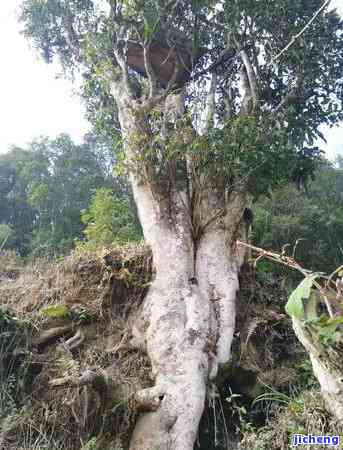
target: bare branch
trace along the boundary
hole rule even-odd
[[[233,95],[232,86],[227,89],[225,87],[221,86],[222,93],[224,105],[225,105],[225,119],[228,120],[233,116]]]
[[[263,249],[241,241],[237,241],[237,246],[241,246],[246,247],[254,251],[259,255],[255,263],[259,260],[263,258],[267,258],[268,259],[296,270],[303,274],[306,277],[310,276],[313,272],[303,268],[299,263],[295,261],[293,257],[289,257],[283,253],[285,252],[279,253],[268,251]],[[334,314],[324,289],[315,279],[313,284],[318,290],[323,298],[330,317],[330,318],[334,318]]]
[[[81,345],[85,338],[84,334],[82,332],[80,328],[75,335],[63,343],[63,344],[68,350],[72,350],[77,348]]]
[[[91,385],[95,384],[99,386],[100,385],[108,385],[108,378],[106,372],[101,370],[93,371],[88,369],[83,373],[81,377],[77,378],[70,377],[66,377],[54,379],[49,381],[48,385],[53,388],[62,387],[81,387],[87,385]]]
[[[258,107],[259,97],[259,92],[257,80],[254,70],[249,57],[245,49],[242,49],[240,53],[243,63],[245,67],[250,87],[251,96],[253,103],[254,108]]]
[[[243,115],[247,113],[249,113],[250,105],[252,98],[251,94],[251,90],[246,70],[245,66],[242,66],[240,72],[241,79],[242,83],[242,89],[244,93],[241,108],[241,112],[240,110],[241,115]]]
[[[213,124],[214,120],[215,108],[215,96],[217,85],[217,76],[216,72],[213,72],[210,86],[209,91],[207,97],[205,113],[204,127],[203,132],[206,133]]]
[[[124,85],[128,95],[132,96],[132,92],[129,80],[128,69],[128,68],[127,64],[125,60],[118,50],[119,49],[114,49],[114,54],[117,61],[122,71],[122,79],[124,83]]]
[[[271,65],[285,53],[296,41],[298,39],[302,36],[315,20],[319,15],[331,1],[332,0],[326,0],[323,4],[316,12],[311,19],[299,33],[292,37],[291,41],[270,61],[269,65]]]
[[[261,80],[261,76],[260,67],[258,59],[257,50],[255,45],[252,45],[253,66],[255,72],[256,78],[258,82]]]
[[[69,324],[69,325],[51,328],[40,333],[38,337],[33,340],[33,345],[36,346],[44,346],[48,344],[52,341],[56,340],[60,337],[67,334],[72,332],[73,328],[73,324]]]
[[[85,386],[90,386],[104,395],[108,400],[111,396],[117,400],[125,402],[128,401],[136,408],[141,411],[156,411],[159,407],[165,395],[165,390],[159,385],[149,388],[141,389],[135,392],[132,392],[132,387],[124,384],[122,379],[115,380],[107,370],[100,369],[92,370],[87,368],[80,377],[65,377],[53,379],[48,382],[48,386],[53,389],[64,388],[79,388]]]
[[[144,46],[143,50],[144,60],[145,70],[148,78],[150,91],[149,94],[149,98],[151,98],[155,96],[157,92],[157,77],[153,67],[151,63],[150,44],[151,43],[149,43]]]

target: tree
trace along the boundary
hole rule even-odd
[[[235,248],[236,238],[245,239],[247,225],[244,213],[252,198],[293,177],[300,185],[313,170],[319,151],[313,140],[321,135],[318,128],[321,123],[333,124],[342,118],[342,94],[338,81],[342,68],[343,25],[336,14],[323,10],[321,0],[301,1],[283,0],[255,2],[251,0],[214,2],[208,1],[139,1],[133,0],[98,2],[87,0],[25,0],[21,10],[26,33],[48,62],[58,57],[67,75],[80,69],[85,81],[83,94],[88,102],[93,119],[110,135],[120,125],[123,150],[145,238],[152,248],[156,276],[135,322],[132,343],[145,350],[150,357],[155,385],[139,394],[146,412],[139,417],[130,444],[130,450],[161,449],[188,450],[193,448],[204,405],[207,385],[214,380],[219,369],[228,362],[235,323],[235,298],[238,287],[238,273],[245,256]]]
[[[118,195],[128,197],[124,183],[120,183],[119,178],[114,179],[112,172],[114,164],[114,154],[109,151],[109,146],[104,139],[98,139],[91,135],[86,136],[84,144],[78,145],[74,144],[68,135],[61,135],[55,139],[42,138],[34,141],[26,149],[14,148],[8,153],[0,157],[0,166],[1,212],[0,221],[13,227],[11,240],[7,243],[22,255],[30,254],[35,256],[61,254],[71,249],[76,238],[81,238],[84,226],[81,220],[81,210],[88,207],[91,198],[96,189],[105,186],[114,186]]]
[[[314,271],[330,272],[340,265],[343,257],[343,215],[341,206],[343,193],[343,171],[325,163],[316,173],[316,179],[307,184],[306,191],[300,190],[293,184],[289,184],[273,191],[267,196],[261,197],[254,206],[254,222],[252,228],[253,243],[259,247],[270,249],[281,250],[287,243],[286,253],[291,255],[296,244],[295,255],[299,263],[304,267],[310,268]]]
[[[37,212],[34,234],[31,246],[33,254],[38,254],[64,253],[72,247],[75,239],[82,236],[83,226],[80,217],[80,211],[89,205],[91,196],[97,187],[107,183],[104,174],[93,148],[86,144],[82,145],[75,145],[68,135],[62,135],[57,138],[46,143],[44,150],[48,156],[48,177],[44,181],[35,179],[32,173],[27,173],[29,185],[29,201],[31,205]]]
[[[0,253],[5,247],[6,249],[6,244],[7,244],[12,234],[12,230],[11,227],[6,224],[0,224]]]
[[[117,197],[111,188],[100,188],[95,193],[92,198],[88,209],[81,211],[81,215],[82,221],[86,226],[84,233],[87,239],[86,246],[91,247],[108,246],[115,242],[126,242],[140,239],[139,229],[135,225],[135,218],[131,207],[127,199]]]
[[[7,248],[15,249],[22,255],[26,255],[29,248],[34,219],[34,211],[30,206],[28,201],[27,184],[21,175],[25,166],[30,164],[30,154],[22,149],[14,148],[8,153],[0,156],[0,222],[11,227],[12,231],[12,237],[10,242],[7,241]]]

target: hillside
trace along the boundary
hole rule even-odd
[[[0,295],[2,300],[1,315],[1,378],[2,386],[0,398],[0,448],[8,450],[57,450],[126,449],[132,428],[140,411],[139,391],[153,385],[150,363],[144,352],[135,348],[133,324],[153,274],[153,265],[150,251],[145,245],[132,245],[94,253],[74,253],[56,262],[39,261],[25,267],[3,256],[2,261],[11,270],[1,270]],[[234,358],[210,388],[196,449],[287,449],[290,434],[307,430],[314,433],[319,431],[338,433],[338,428],[325,410],[311,368],[303,349],[295,338],[289,319],[283,311],[287,293],[280,288],[279,281],[246,267],[242,274],[237,326],[233,347]]]

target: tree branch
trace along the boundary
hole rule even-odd
[[[69,324],[69,325],[51,328],[40,333],[38,337],[33,340],[33,345],[38,347],[47,345],[50,342],[56,340],[62,336],[72,332],[73,328],[73,324]]]
[[[257,253],[259,256],[255,261],[255,265],[261,258],[266,258],[273,261],[287,266],[300,272],[305,277],[310,276],[313,272],[303,268],[294,258],[286,255],[282,252],[281,254],[274,252],[268,251],[263,249],[241,241],[237,241],[237,246],[241,246],[246,247]],[[330,317],[330,318],[334,318],[334,313],[323,288],[318,282],[314,280],[313,284],[318,290],[323,298]]]
[[[227,91],[224,87],[221,87],[223,94],[223,100],[225,107],[225,118],[226,120],[230,119],[233,115],[233,94],[232,89],[230,86]]]
[[[203,132],[206,133],[213,124],[214,120],[215,108],[215,94],[217,86],[217,76],[216,72],[213,72],[212,75],[211,82],[208,94],[207,95],[206,103],[205,116]]]
[[[81,345],[85,338],[84,334],[82,332],[80,328],[76,333],[76,334],[62,344],[69,350],[69,351],[77,348]]]
[[[326,0],[320,8],[319,8],[311,19],[299,33],[292,37],[291,41],[270,61],[268,65],[271,65],[278,59],[286,52],[287,52],[289,48],[293,45],[298,38],[302,36],[315,20],[318,16],[325,8],[327,6],[328,6],[331,1],[332,0]]]
[[[244,93],[241,108],[240,114],[243,115],[249,113],[250,105],[252,98],[251,93],[251,89],[248,78],[245,66],[242,66],[240,72],[242,82],[242,86]]]
[[[118,50],[119,49],[114,49],[114,54],[117,61],[122,71],[122,80],[124,83],[125,88],[129,96],[132,96],[132,92],[129,80],[127,63],[126,62]]]
[[[118,401],[130,402],[132,406],[136,408],[140,411],[156,411],[159,407],[165,395],[165,391],[161,386],[157,385],[150,388],[141,389],[132,393],[129,385],[125,387],[123,381],[119,379],[115,381],[107,370],[99,369],[94,370],[86,369],[80,377],[65,377],[53,379],[48,382],[48,386],[53,389],[64,388],[79,388],[85,386],[90,386],[103,395],[109,400],[112,397]]]
[[[79,378],[65,377],[54,379],[48,382],[49,387],[55,388],[62,387],[81,387],[87,385],[93,385],[98,387],[107,387],[109,383],[108,377],[105,371],[99,370],[94,371],[87,369]]]
[[[153,67],[151,63],[150,47],[150,43],[149,43],[145,45],[144,45],[143,49],[144,61],[145,69],[149,83],[149,98],[151,98],[155,96],[157,92],[157,77]]]
[[[250,60],[248,55],[245,49],[242,49],[240,53],[241,55],[242,60],[245,67],[250,87],[251,96],[253,103],[254,108],[258,107],[259,99],[259,93],[257,79]]]

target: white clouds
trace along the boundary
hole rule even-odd
[[[22,145],[40,135],[47,135],[52,137],[62,132],[67,132],[76,140],[80,140],[90,126],[83,118],[84,110],[78,98],[72,96],[70,83],[61,79],[55,80],[56,68],[46,65],[43,61],[39,60],[33,49],[30,49],[27,42],[19,33],[20,27],[16,19],[16,10],[22,0],[2,0],[0,11],[0,52],[1,58],[0,85],[2,89],[0,100],[0,152],[5,152],[10,144]],[[328,141],[326,148],[330,159],[339,153],[343,154],[343,126],[323,131]],[[331,7],[336,7],[338,12],[343,16],[343,0],[332,0]]]

